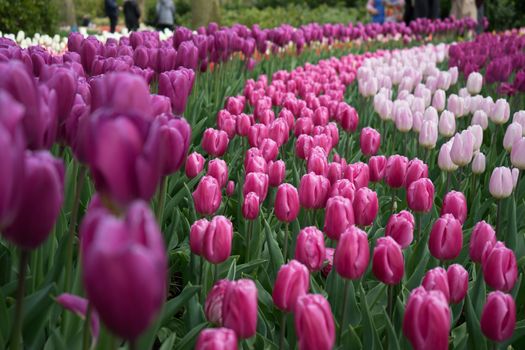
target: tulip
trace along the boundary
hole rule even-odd
[[[204,167],[205,161],[204,157],[200,154],[196,152],[192,152],[187,158],[185,168],[185,172],[187,177],[191,179],[195,177],[202,171]]]
[[[246,339],[252,337],[256,334],[257,318],[257,289],[255,283],[249,279],[241,279],[237,281],[230,282],[226,289],[224,294],[222,310],[223,326],[231,329],[236,333],[238,337]]]
[[[389,285],[395,285],[400,282],[404,274],[404,257],[400,246],[393,238],[386,236],[388,237],[382,237],[377,240],[376,245],[374,249],[373,256],[372,271],[376,278],[382,282]]]
[[[506,167],[496,167],[493,171],[490,179],[489,186],[489,190],[492,196],[497,199],[503,199],[508,197],[512,194],[513,186],[512,174],[510,169]]]
[[[228,180],[228,167],[225,161],[221,159],[215,159],[211,160],[208,164],[208,168],[207,175],[213,177],[218,181],[219,185],[221,188],[225,186]]]
[[[424,120],[420,130],[419,137],[419,144],[424,147],[428,149],[433,149],[436,145],[438,137],[438,127],[437,123],[429,120]]]
[[[272,296],[274,304],[280,309],[287,312],[292,312],[299,297],[308,293],[310,281],[310,275],[307,267],[296,260],[291,260],[289,263],[281,266],[278,272],[274,286]]]
[[[451,156],[451,150],[453,142],[453,139],[442,145],[438,156],[438,165],[440,169],[447,172],[451,172],[457,170],[458,166],[452,161]]]
[[[313,139],[311,136],[307,135],[300,135],[297,139],[296,143],[295,144],[295,148],[297,156],[301,159],[306,159],[307,157],[310,153],[310,151],[313,146]]]
[[[321,294],[307,294],[298,298],[295,308],[295,313],[294,317],[295,329],[298,339],[298,344],[299,350],[329,350],[333,348],[335,341],[335,326],[332,311],[328,302]],[[315,329],[315,332],[311,331]]]
[[[56,298],[56,302],[66,309],[74,313],[85,321],[88,309],[88,300],[84,298],[71,294],[63,293]],[[96,342],[98,338],[100,329],[100,320],[97,311],[92,309],[91,314],[90,323],[90,327],[91,333]]]
[[[326,206],[324,230],[327,236],[333,240],[338,240],[341,234],[350,226],[354,224],[354,214],[351,201],[345,197],[339,196],[335,196],[328,199]]]
[[[518,275],[516,257],[513,251],[505,246],[505,244],[501,242],[497,242],[490,251],[488,251],[482,255],[482,266],[484,279],[488,286],[494,289],[503,291],[504,292],[508,292],[512,290],[516,282]]]
[[[261,153],[261,154],[267,162],[275,160],[279,152],[277,143],[273,140],[269,138],[266,138],[260,142],[258,148],[260,149]]]
[[[456,304],[461,302],[465,297],[468,290],[468,283],[469,277],[468,273],[462,265],[458,264],[453,264],[448,267],[447,272],[447,276],[450,294],[450,302]]]
[[[460,167],[464,166],[471,162],[473,156],[474,146],[474,135],[469,130],[465,130],[460,134],[456,134],[453,139],[452,145],[450,151],[450,157],[453,163]]]
[[[410,160],[407,167],[405,182],[405,188],[409,188],[412,183],[422,178],[428,178],[428,166],[422,161],[417,158]]]
[[[436,258],[440,260],[450,260],[456,258],[461,251],[463,240],[463,235],[461,222],[452,215],[450,214],[445,214],[438,218],[435,222],[430,233],[429,246],[430,253]]]
[[[247,99],[243,96],[238,96],[236,97],[232,96],[227,98],[225,106],[228,111],[232,114],[235,115],[240,115],[243,111],[245,106],[246,100]]]
[[[413,236],[415,223],[413,215],[407,211],[401,211],[400,213],[394,214],[390,217],[385,228],[385,236],[389,236],[393,238],[403,249],[409,246],[413,240]]]
[[[328,163],[327,173],[327,177],[329,180],[331,185],[332,185],[337,181],[341,179],[343,175],[343,171],[342,167],[340,163],[333,161],[335,162]]]
[[[474,262],[481,263],[484,255],[489,253],[492,249],[496,242],[496,233],[492,226],[484,221],[479,221],[474,227],[470,238],[469,253],[470,257]]]
[[[439,121],[438,127],[439,131],[439,134],[445,137],[449,137],[453,136],[456,130],[456,125],[455,118],[454,114],[448,111],[449,110],[444,110],[441,114]]]
[[[337,109],[336,115],[335,119],[339,121],[341,126],[344,131],[349,132],[355,132],[359,123],[359,117],[357,112],[354,108],[350,106],[345,103],[340,103]]]
[[[205,218],[198,220],[193,223],[190,229],[189,244],[190,242],[190,250],[195,254],[200,256],[203,253],[204,239],[206,231],[209,225],[209,221]]]
[[[513,145],[510,157],[512,165],[518,169],[521,170],[525,170],[525,137],[521,137]]]
[[[457,118],[464,116],[465,112],[464,99],[455,94],[453,94],[449,96],[447,103],[447,110],[448,110],[453,113],[456,117]]]
[[[410,209],[416,212],[428,212],[432,209],[434,198],[434,193],[435,191],[434,186],[431,180],[427,178],[421,178],[411,184],[407,190],[407,202]]]
[[[388,185],[392,188],[400,188],[404,186],[406,173],[408,165],[408,160],[406,157],[399,155],[393,155],[388,158],[385,171],[385,180]]]
[[[226,328],[214,328],[210,329],[205,329],[200,333],[195,346],[195,350],[238,350],[238,342],[237,337],[234,331],[230,329]]]
[[[498,291],[493,291],[487,296],[487,300],[483,308],[480,321],[481,329],[484,335],[491,340],[497,342],[501,342],[511,338],[515,328],[516,322],[516,307],[515,302],[512,296]]]
[[[467,216],[467,202],[465,197],[463,193],[455,191],[451,191],[445,195],[442,206],[440,215],[442,216],[445,214],[452,214],[462,225],[465,221]]]
[[[217,117],[217,125],[219,130],[223,130],[227,133],[229,138],[231,139],[235,136],[236,132],[236,117],[232,115],[227,111],[226,110],[222,110],[218,112]]]
[[[378,182],[382,180],[385,175],[387,160],[388,159],[384,156],[371,156],[368,163],[370,181],[374,182]]]
[[[353,202],[355,197],[355,193],[356,189],[354,184],[350,181],[347,179],[342,179],[337,181],[333,184],[331,188],[330,197],[339,196],[345,197],[346,198]]]
[[[232,197],[234,193],[235,189],[235,185],[234,181],[230,180],[231,181],[228,181],[226,188],[226,194],[228,197]]]
[[[299,211],[299,195],[297,189],[293,185],[285,183],[280,185],[278,187],[275,199],[274,211],[277,219],[284,222],[289,223],[293,221],[297,218]]]
[[[471,123],[473,125],[480,125],[484,131],[485,130],[486,130],[488,126],[488,117],[486,113],[482,110],[476,110],[478,111],[474,112]]]
[[[313,173],[324,176],[327,172],[328,164],[327,157],[325,151],[320,147],[314,147],[310,152],[307,161],[307,173]]]
[[[369,180],[369,170],[367,164],[360,162],[356,162],[358,163],[348,164],[346,167],[344,173],[344,177],[348,179],[353,182],[356,188],[357,189],[368,186]]]
[[[472,172],[477,175],[484,173],[486,168],[486,159],[484,154],[480,152],[476,152],[474,155],[472,163]]]
[[[330,274],[331,271],[333,266],[333,262],[335,251],[335,249],[326,247],[326,255],[325,259],[326,263],[321,272],[322,272],[323,276],[326,277]]]
[[[520,124],[516,123],[511,123],[507,128],[504,137],[503,141],[503,145],[504,149],[508,152],[511,152],[513,146],[516,142],[522,138],[522,127]]]
[[[19,187],[15,189],[18,203],[8,224],[3,228],[2,233],[8,240],[25,250],[35,249],[46,240],[57,219],[64,200],[64,164],[46,151],[33,152],[27,151],[23,159],[25,171],[17,173],[23,177],[19,181]],[[10,181],[9,177],[5,176],[5,180]],[[27,219],[29,212],[32,219]],[[17,147],[12,145],[8,147]]]
[[[319,209],[324,207],[328,196],[328,192],[330,188],[330,184],[329,180],[325,177],[321,175],[317,175],[313,173],[309,173],[304,175],[301,179],[299,187],[299,197],[301,206],[308,209]]]
[[[433,96],[432,102],[432,106],[438,111],[442,111],[445,109],[446,97],[445,91],[444,91],[440,89],[436,90]]]
[[[267,173],[268,169],[268,164],[266,160],[260,155],[260,151],[256,148],[252,148],[247,151],[247,152],[245,160],[245,170],[246,174],[253,172],[256,172]],[[249,154],[250,150],[253,150],[257,150],[257,154],[255,154],[255,152]]]
[[[297,137],[302,134],[307,134],[307,135],[311,134],[314,124],[313,126],[313,122],[310,118],[306,118],[302,117],[304,118],[298,118],[296,121],[294,129],[294,135]]]
[[[470,94],[473,95],[479,94],[481,90],[483,83],[483,77],[480,73],[476,72],[473,72],[469,74],[467,81],[467,89]]]
[[[285,164],[282,160],[279,160],[274,162],[273,161],[269,161],[268,166],[269,186],[274,187],[276,187],[280,185],[283,181],[285,177],[286,173]]]
[[[252,125],[252,119],[247,115],[243,113],[239,115],[238,115],[236,119],[236,131],[239,136],[248,136],[250,129]]]
[[[405,310],[403,321],[403,333],[409,340],[414,350],[422,350],[427,349],[444,350],[448,349],[451,318],[451,312],[446,299],[441,292],[435,291],[426,291],[424,288],[420,287],[413,290],[410,294]]]
[[[270,138],[276,142],[278,147],[282,146],[282,145],[286,144],[289,138],[289,128],[287,123],[284,118],[278,118],[269,126],[268,133],[269,138]]]
[[[260,201],[259,197],[256,193],[252,192],[249,192],[244,198],[242,208],[242,213],[244,218],[248,220],[254,220],[258,217],[260,208]]]
[[[269,180],[268,175],[263,173],[257,172],[247,173],[243,187],[243,196],[246,196],[250,192],[255,192],[259,197],[263,202],[267,195],[268,191],[268,186]]]
[[[409,132],[412,128],[413,124],[413,116],[407,102],[398,100],[394,103],[394,108],[393,112],[395,125],[398,130],[403,133]],[[399,103],[396,105],[398,101]]]
[[[493,106],[489,114],[490,120],[494,123],[499,125],[504,124],[509,120],[510,116],[510,106],[508,102],[504,99],[498,99]]]
[[[208,321],[213,324],[220,326],[223,324],[222,309],[225,290],[232,281],[226,280],[220,280],[215,283],[210,291],[209,291],[205,301],[204,312]]]
[[[186,108],[187,100],[192,90],[195,78],[195,74],[192,69],[182,68],[178,68],[177,70],[161,73],[159,77],[158,89],[159,95],[163,95],[169,97],[171,101],[173,110],[176,115],[182,115]]]
[[[300,231],[297,240],[295,254],[295,259],[302,263],[311,271],[319,271],[323,266],[325,255],[325,246],[323,233],[314,226],[304,228]]]
[[[221,188],[218,182],[214,177],[210,176],[203,176],[200,181],[192,195],[194,203],[195,209],[199,214],[206,215],[211,215],[215,213],[219,208],[222,200]]]
[[[372,225],[377,215],[379,208],[378,202],[377,193],[366,187],[361,187],[355,194],[355,198],[353,202],[353,206],[355,221],[356,224],[362,226],[367,226]]]
[[[513,189],[516,189],[518,182],[520,174],[520,170],[516,168],[513,168],[512,171],[513,185]]]
[[[340,237],[340,239],[337,245],[334,257],[334,263],[337,273],[344,278],[353,280],[358,279],[364,274],[368,266],[370,257],[370,253],[367,234],[355,226],[350,226]]]
[[[221,130],[216,130],[208,127],[204,133],[202,139],[202,146],[203,150],[212,156],[217,157],[221,157],[226,151],[228,147],[229,141],[228,135],[225,131]]]
[[[450,287],[448,283],[448,278],[447,271],[441,267],[437,267],[427,271],[423,279],[421,284],[428,292],[433,290],[441,292],[447,301],[450,301]]]
[[[152,324],[164,301],[166,293],[167,259],[166,250],[160,230],[147,204],[140,201],[131,204],[123,218],[119,219],[107,214],[101,216],[95,224],[81,227],[82,249],[83,282],[89,301],[97,311],[105,325],[114,333],[125,339],[134,340]]]
[[[366,127],[361,130],[360,139],[360,148],[362,153],[366,156],[372,156],[377,153],[380,146],[381,140],[381,136],[379,132],[372,128]]]
[[[522,127],[523,132],[523,136],[525,136],[525,110],[521,110],[514,113],[512,122],[515,123],[519,123]]]

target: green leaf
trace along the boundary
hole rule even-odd
[[[383,313],[385,320],[386,329],[388,338],[388,349],[391,350],[400,350],[401,348],[395,331],[389,316],[388,315],[385,308],[383,308]]]
[[[475,310],[472,304],[469,294],[467,293],[465,301],[466,306],[466,310],[467,326],[469,337],[468,336],[469,348],[472,347],[478,350],[482,350],[486,349],[486,344],[485,339],[481,332],[480,323]]]
[[[176,335],[177,334],[173,333],[163,342],[160,348],[160,350],[169,350],[174,349],[174,344],[176,339]]]
[[[366,294],[362,285],[360,285],[360,301],[362,306],[363,314],[363,337],[364,341],[363,345],[365,349],[382,349],[382,345],[380,341],[376,326],[375,325],[366,300]]]
[[[270,254],[272,264],[275,276],[276,275],[281,266],[285,263],[279,246],[268,223],[265,218],[263,218],[265,229],[266,240]]]
[[[209,323],[205,322],[198,325],[189,331],[177,344],[175,348],[176,349],[189,349],[193,348],[193,346],[198,335],[208,324]]]
[[[36,342],[43,331],[46,323],[49,319],[49,315],[48,314],[54,305],[54,300],[49,296],[56,293],[56,286],[54,283],[45,286],[36,292],[24,298],[23,315],[23,329],[24,343],[29,347],[39,347]],[[14,314],[14,306],[12,311]]]

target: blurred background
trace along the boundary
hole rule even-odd
[[[286,23],[296,26],[312,22],[327,23],[370,22],[371,18],[366,9],[367,0],[172,0],[175,7],[175,24],[195,28],[213,21],[226,26],[239,23],[249,26],[257,23],[262,27],[273,27]],[[105,0],[0,0],[0,31],[7,33],[16,33],[21,29],[27,34],[42,33],[68,35],[70,28],[74,29],[79,26],[88,27],[88,32],[98,33],[109,28],[109,21],[105,13]],[[525,26],[525,0],[485,0],[485,14],[490,22],[490,30],[500,30],[508,28]],[[155,26],[157,0],[135,0],[141,11],[141,26]],[[441,17],[449,16],[452,0],[441,0],[440,5]],[[117,30],[125,27],[122,8],[125,0],[115,0],[120,8]]]

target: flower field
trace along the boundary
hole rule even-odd
[[[525,163],[525,36],[518,30],[474,36],[475,21],[448,19],[397,24],[279,26],[273,29],[236,25],[225,29],[213,24],[194,31],[181,27],[172,33],[136,32],[126,35],[85,36],[74,32],[68,39],[6,35],[0,40],[0,348],[13,349],[471,349],[520,349],[525,347],[525,220],[525,184],[520,180]]]

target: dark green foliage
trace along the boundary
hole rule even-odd
[[[27,35],[32,35],[37,32],[48,33],[55,33],[58,20],[59,13],[56,9],[56,5],[55,1],[45,0],[0,0],[0,31],[7,33],[16,33],[20,30],[25,31]]]

